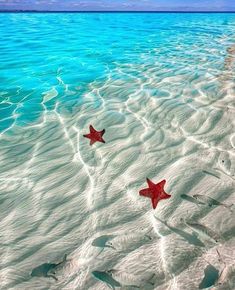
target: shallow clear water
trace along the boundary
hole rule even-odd
[[[235,18],[234,14],[5,14],[1,14],[0,35],[1,58],[0,71],[1,101],[0,130],[5,131],[16,124],[23,126],[32,123],[39,123],[42,119],[42,113],[45,109],[53,110],[58,102],[58,110],[71,109],[83,103],[84,95],[91,92],[91,87],[102,86],[110,79],[123,82],[123,86],[127,85],[127,90],[121,99],[126,100],[142,83],[153,97],[170,96],[177,97],[180,83],[176,81],[171,82],[164,86],[156,86],[163,78],[180,76],[186,83],[196,79],[210,79],[223,73],[226,50],[234,41],[234,30]],[[201,89],[213,92],[217,90],[216,83],[211,85],[205,82]],[[93,94],[94,105],[100,106],[100,98]]]
[[[235,55],[235,14],[117,14],[85,14],[25,14],[0,14],[0,215],[1,289],[108,289],[107,285],[94,279],[90,272],[116,269],[114,277],[123,285],[140,285],[142,290],[155,289],[197,289],[204,276],[207,256],[214,257],[214,266],[221,271],[221,266],[214,251],[213,238],[201,242],[205,249],[190,242],[195,239],[180,218],[202,223],[214,231],[220,230],[221,249],[228,260],[231,251],[235,251],[233,219],[227,207],[207,208],[182,200],[181,195],[205,194],[227,204],[234,203],[235,160],[234,89]],[[138,191],[146,186],[146,176],[156,182],[166,178],[166,191],[172,194],[172,198],[161,202],[154,212],[148,199],[139,196]],[[69,255],[69,262],[58,273],[59,280],[43,277],[30,277],[31,270],[48,262],[61,262],[65,253]],[[99,130],[106,129],[105,144],[97,143],[91,147],[82,135],[87,133],[90,123]],[[92,245],[96,237],[112,234],[113,247],[107,248],[97,257],[101,249]],[[171,225],[169,229],[154,218],[154,214]],[[231,278],[223,280],[227,288],[231,286]],[[234,268],[228,268],[228,278],[234,274]],[[154,286],[148,282],[154,273]]]

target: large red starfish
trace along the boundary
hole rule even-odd
[[[166,180],[162,180],[162,181],[156,184],[155,184],[150,180],[147,177],[147,181],[149,188],[146,188],[139,191],[139,194],[143,196],[151,198],[153,209],[155,209],[158,203],[161,199],[167,199],[171,197],[171,195],[167,194],[164,190],[164,186],[166,182]]]
[[[85,137],[89,139],[90,139],[90,145],[92,145],[96,142],[100,142],[105,143],[104,139],[102,137],[105,132],[105,129],[104,129],[101,131],[96,131],[92,125],[89,126],[90,132],[91,133],[84,135],[83,136]]]

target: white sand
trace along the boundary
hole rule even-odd
[[[74,104],[72,111],[65,108],[45,112],[37,126],[15,127],[0,138],[0,178],[1,208],[0,212],[1,258],[0,281],[1,289],[81,289],[102,290],[109,289],[107,285],[94,279],[90,273],[95,270],[103,271],[115,268],[113,277],[123,285],[140,285],[143,290],[153,289],[164,290],[196,290],[204,276],[204,270],[209,262],[220,271],[227,266],[220,280],[222,284],[213,289],[234,289],[235,263],[235,213],[221,206],[211,208],[203,206],[199,208],[194,204],[181,199],[180,194],[197,194],[206,195],[229,205],[235,202],[235,94],[233,82],[225,76],[219,80],[208,74],[202,80],[192,71],[190,79],[185,80],[184,72],[178,71],[175,77],[150,78],[153,74],[152,68],[145,69],[146,83],[142,83],[130,72],[142,68],[132,67],[128,75],[119,71],[123,79],[113,80],[112,76],[103,84],[96,82],[89,87],[90,93],[83,96],[84,102],[83,106]],[[217,233],[222,238],[217,244],[201,239],[206,247],[197,247],[156,220],[154,215],[178,229],[192,233],[179,219],[202,223]],[[138,196],[139,190],[146,187],[146,176],[156,183],[164,179],[168,180],[165,189],[172,197],[159,203],[156,210],[152,209],[150,199]],[[70,260],[59,276],[59,281],[42,277],[29,277],[32,269],[44,263],[60,261],[66,252]],[[90,148],[88,140],[82,137],[88,130],[89,123],[99,130],[105,128],[105,144],[97,143]],[[100,250],[90,244],[94,239],[105,234],[117,235],[111,242],[116,250],[106,248],[97,258]],[[57,94],[47,91],[46,101]],[[154,287],[146,282],[154,275]],[[208,89],[210,84],[216,87],[216,93]],[[216,174],[219,178],[206,174],[203,170]],[[223,263],[219,261],[216,248],[221,255]],[[121,289],[135,289],[125,286]],[[150,241],[145,234],[152,236]]]

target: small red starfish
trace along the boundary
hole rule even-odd
[[[162,181],[156,184],[155,184],[150,180],[147,177],[147,181],[149,188],[146,188],[139,191],[139,193],[142,197],[143,196],[151,198],[153,209],[155,209],[158,203],[161,199],[167,199],[171,197],[171,195],[167,194],[164,190],[164,186],[166,182],[166,180],[162,180]]]
[[[104,129],[101,131],[96,131],[92,125],[89,126],[90,132],[91,133],[84,135],[83,136],[85,137],[89,139],[90,139],[90,145],[92,145],[96,142],[100,142],[105,143],[104,139],[102,137],[105,132],[105,129]]]

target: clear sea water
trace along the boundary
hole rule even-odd
[[[136,78],[144,83],[147,78],[161,78],[162,74],[176,75],[184,73],[188,82],[187,74],[195,73],[199,77],[206,74],[217,75],[223,70],[226,50],[234,41],[235,14],[98,14],[26,14],[0,14],[0,42],[1,52],[0,75],[0,131],[4,132],[16,124],[23,126],[39,122],[45,109],[51,110],[55,108],[55,104],[58,103],[58,110],[69,109],[82,103],[84,95],[91,92],[89,88],[93,83],[99,83],[100,85],[110,78],[126,82]],[[167,91],[158,91],[154,85],[150,84],[148,88],[155,97],[167,93]],[[94,104],[99,105],[100,100],[94,96]],[[135,89],[128,86],[127,91]],[[150,71],[150,75],[144,74]]]
[[[202,283],[207,259],[220,274],[222,269],[215,251],[215,232],[219,231],[220,252],[227,265],[222,282],[226,290],[235,285],[233,278],[235,274],[233,254],[235,250],[234,237],[234,219],[226,207],[204,207],[183,199],[182,195],[207,195],[228,205],[234,203],[235,161],[234,157],[235,139],[234,111],[235,107],[235,14],[214,13],[150,13],[71,13],[20,13],[0,13],[0,289],[31,290],[65,289],[94,290],[109,289],[107,284],[94,278],[91,271],[103,271],[114,269],[113,276],[125,289],[137,289],[123,285],[139,285],[141,290],[161,289],[194,290]],[[160,202],[155,211],[152,210],[150,199],[139,196],[138,192],[146,186],[146,176],[156,183],[166,178],[165,189],[172,197]],[[96,143],[92,147],[82,135],[87,134],[90,123],[98,130],[106,129],[104,137],[106,144]],[[210,229],[211,237],[196,235],[182,220],[203,224]],[[46,275],[51,265],[62,261],[65,254],[69,257],[56,271],[58,281]],[[109,246],[101,251],[108,234]]]

